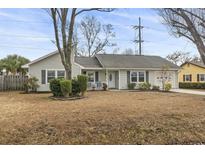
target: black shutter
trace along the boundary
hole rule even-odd
[[[190,81],[192,81],[192,75],[190,73]]]
[[[199,74],[197,74],[197,82],[199,82]]]
[[[130,71],[127,71],[127,84],[131,83],[130,82]]]
[[[185,82],[185,75],[183,75],[183,82]]]
[[[95,82],[98,82],[99,80],[99,73],[97,72],[95,72]]]
[[[146,81],[148,84],[149,80],[149,73],[150,72],[146,71]]]
[[[46,84],[46,70],[41,70],[41,84]]]

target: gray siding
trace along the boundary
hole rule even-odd
[[[38,91],[50,91],[48,83],[44,84],[41,83],[41,70],[64,70],[64,67],[61,62],[60,55],[58,54],[54,54],[56,55],[51,56],[36,63],[30,65],[29,70],[29,74],[30,76],[34,76],[38,78],[39,79],[38,84],[41,86],[38,89]],[[79,65],[73,64],[72,69],[72,77],[74,77],[81,73],[81,70]]]

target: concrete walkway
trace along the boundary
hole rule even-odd
[[[204,91],[200,91],[196,89],[196,90],[182,89],[173,89],[170,91],[174,92],[183,93],[190,94],[201,95],[205,95],[205,91],[203,92]]]

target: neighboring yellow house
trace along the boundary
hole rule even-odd
[[[179,82],[205,82],[205,65],[203,63],[199,62],[185,62],[185,63],[181,65],[181,68],[178,74],[178,78]]]

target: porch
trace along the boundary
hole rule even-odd
[[[117,70],[82,70],[82,74],[84,74],[88,76],[88,90],[102,90],[103,88],[103,83],[105,83],[107,85],[108,89],[120,89],[119,86],[119,72],[121,71]]]

